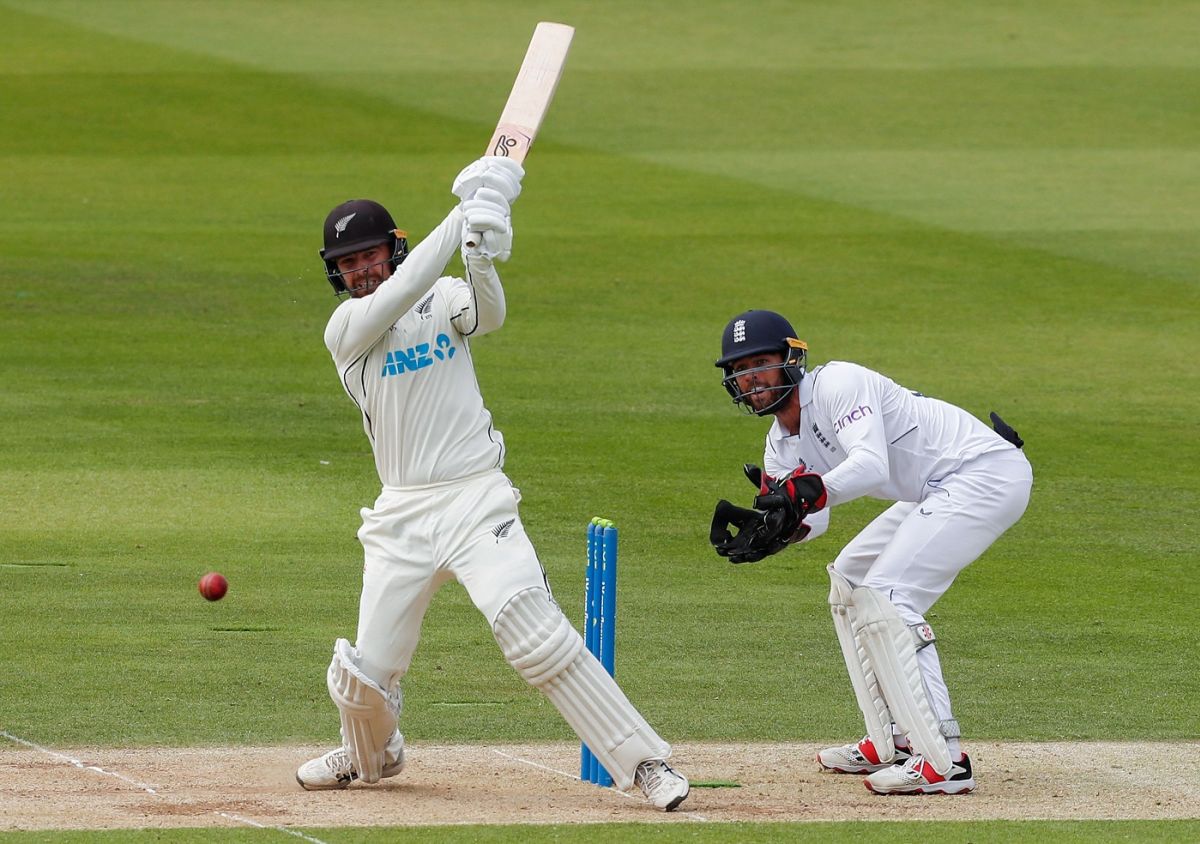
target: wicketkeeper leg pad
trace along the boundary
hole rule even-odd
[[[385,751],[396,730],[402,701],[398,683],[390,694],[363,673],[357,662],[357,652],[345,638],[335,641],[334,654],[327,673],[327,684],[330,695],[339,710],[343,743],[361,780],[367,783],[377,782],[381,777],[385,759]]]
[[[667,759],[672,747],[657,735],[594,656],[585,649],[583,640],[545,590],[535,588],[520,591],[507,602],[496,617],[493,633],[507,660],[529,683],[542,691],[613,778],[617,787],[623,790],[632,787],[637,764],[648,759]]]
[[[868,587],[858,587],[853,590],[851,602],[855,610],[862,643],[894,720],[907,735],[915,750],[925,757],[939,774],[945,774],[951,767],[950,753],[940,723],[929,704],[917,659],[916,636],[925,633],[932,642],[932,634],[927,625],[916,632],[906,624],[888,598],[881,591]]]
[[[853,585],[830,564],[827,568],[831,583],[829,602],[834,626],[859,707],[863,714],[867,733],[882,763],[890,762],[895,756],[891,713],[862,642],[856,610],[852,603]]]

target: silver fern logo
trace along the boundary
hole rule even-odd
[[[338,219],[335,223],[335,230],[336,234],[335,237],[340,238],[340,234],[345,231],[350,221],[356,216],[357,212],[355,212]]]
[[[435,293],[431,293],[416,305],[414,311],[423,320],[427,320],[432,317],[431,308]]]
[[[515,522],[515,519],[510,519],[500,523],[492,528],[491,532],[497,537],[497,543],[500,540],[508,537],[511,529]]]

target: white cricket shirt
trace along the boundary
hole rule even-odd
[[[955,405],[910,391],[881,374],[852,362],[832,361],[810,371],[799,385],[801,410],[799,434],[792,436],[776,419],[766,435],[764,470],[773,477],[784,477],[802,465],[823,476],[830,507],[864,496],[893,501],[921,502],[929,492],[925,485],[951,474],[968,461],[982,454],[1016,448],[978,419]],[[828,510],[805,519],[813,528],[812,539],[827,527]]]
[[[324,339],[346,391],[362,413],[363,426],[373,450],[380,481],[385,488],[413,488],[454,481],[502,467],[505,453],[502,434],[495,430],[479,389],[467,339],[501,327],[505,313],[503,289],[490,261],[472,258],[467,265],[468,280],[439,276],[460,245],[463,218],[457,207],[411,252],[395,273],[368,296],[344,300],[330,317]]]

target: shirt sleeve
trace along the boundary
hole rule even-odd
[[[326,346],[339,366],[356,359],[371,348],[406,311],[415,305],[419,298],[436,282],[449,260],[460,245],[463,217],[456,206],[433,231],[413,249],[398,269],[371,294],[362,298],[352,298],[342,303],[333,314],[325,332]]]
[[[466,258],[466,281],[458,280],[449,293],[449,305],[452,322],[464,337],[480,336],[502,327],[506,314],[506,301],[500,279],[491,260],[480,258]]]
[[[829,506],[841,504],[868,494],[887,482],[890,472],[880,390],[870,371],[858,366],[843,364],[836,366],[826,366],[814,388],[813,403],[834,422],[834,437],[847,455],[846,459],[823,476]]]

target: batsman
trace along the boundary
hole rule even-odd
[[[401,682],[412,661],[426,610],[439,587],[456,579],[486,620],[506,659],[527,682],[544,693],[623,790],[638,785],[651,805],[670,811],[688,797],[688,781],[665,763],[672,749],[650,726],[592,654],[559,607],[518,513],[519,494],[503,471],[506,445],[483,401],[473,363],[473,342],[504,324],[507,304],[495,264],[508,259],[512,248],[511,205],[521,193],[522,167],[507,157],[485,156],[461,171],[451,187],[459,202],[424,240],[409,252],[407,238],[381,204],[361,198],[335,206],[326,219],[321,257],[333,290],[344,300],[334,311],[323,335],[342,386],[359,411],[383,489],[372,507],[361,509],[364,562],[356,642],[337,638],[325,680],[341,719],[341,745],[299,767],[296,778],[305,790],[344,789],[357,779],[370,784],[402,773],[406,748],[399,727],[403,701]],[[466,277],[441,275],[449,260],[461,250]]]
[[[816,757],[822,768],[837,773],[866,774],[865,787],[878,794],[960,794],[973,790],[976,784],[943,676],[934,633],[925,616],[958,575],[1024,514],[1034,478],[1019,435],[993,412],[993,430],[958,406],[908,390],[884,375],[852,362],[832,361],[807,372],[807,346],[782,314],[752,309],[733,318],[724,329],[719,367],[731,400],[751,414],[775,418],[766,435],[763,468],[747,464],[743,470],[758,492],[750,509],[722,500],[717,505],[709,538],[718,554],[735,563],[755,562],[795,544],[811,542],[827,530],[832,507],[866,496],[894,502],[850,541],[827,568],[831,584],[829,602],[835,629],[868,734],[857,743],[823,749]]]

